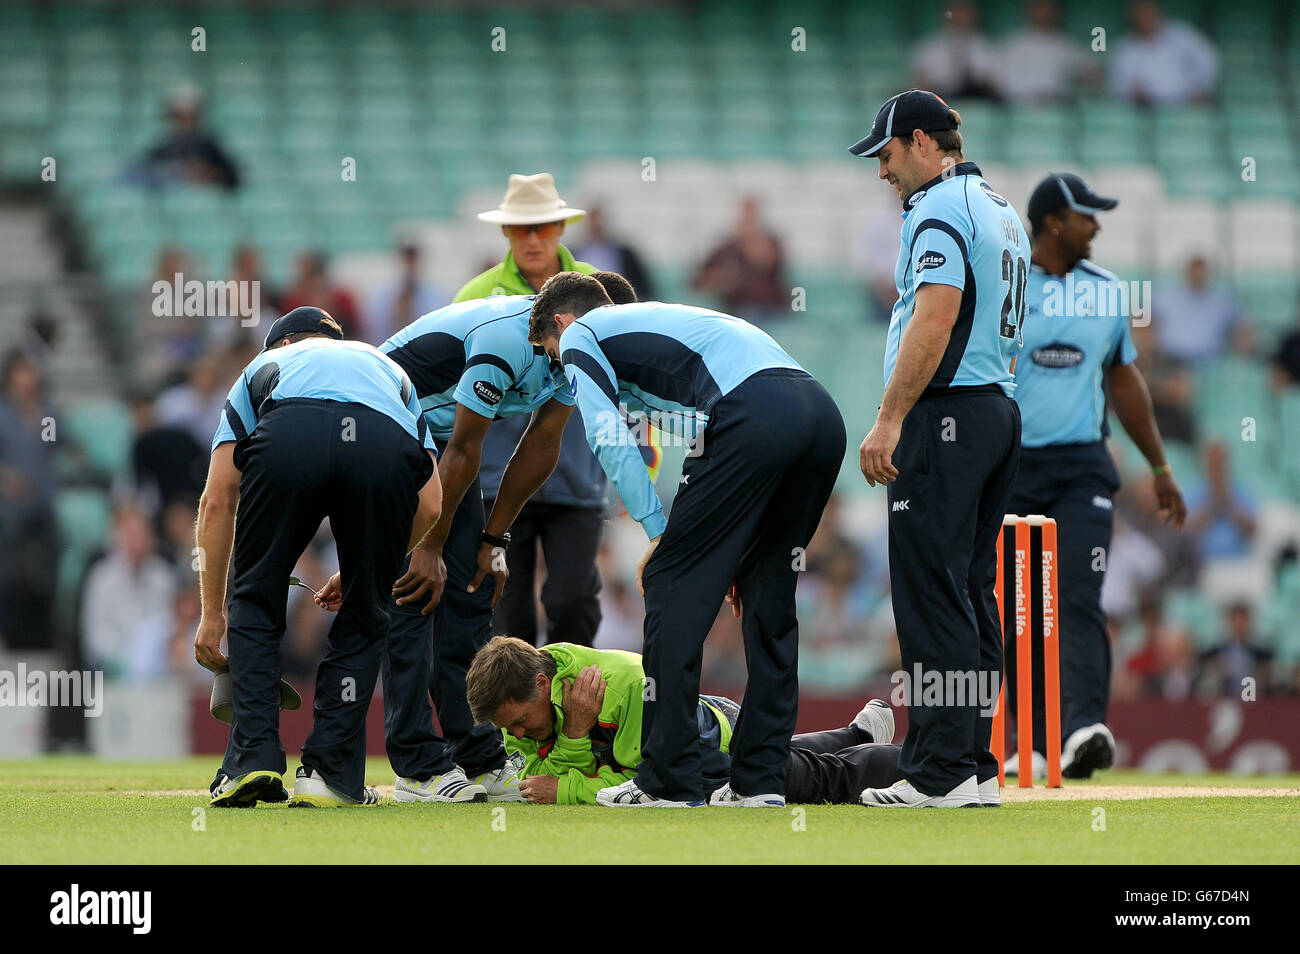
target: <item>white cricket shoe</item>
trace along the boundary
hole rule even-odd
[[[981,803],[976,777],[973,775],[942,796],[928,796],[918,791],[906,780],[902,780],[885,789],[864,789],[859,800],[863,805],[871,807],[907,807],[911,808],[934,807],[948,808],[963,807],[979,807]]]
[[[309,774],[304,766],[300,766],[297,771],[293,794],[289,801],[290,807],[328,807],[371,806],[378,805],[382,800],[376,788],[367,786],[363,788],[363,794],[360,800],[354,799],[329,787],[320,775],[313,769]]]
[[[521,802],[526,801],[520,792],[518,770],[514,762],[508,759],[501,768],[479,774],[471,782],[483,788],[487,796],[486,800],[492,802],[504,801]]]
[[[1109,768],[1113,764],[1116,753],[1116,743],[1110,730],[1101,722],[1077,730],[1068,737],[1062,751],[1062,775],[1067,778],[1088,778],[1096,770]]]
[[[1032,770],[1034,779],[1045,779],[1047,774],[1047,764],[1045,755],[1034,750],[1032,754]],[[1015,752],[1005,761],[1003,769],[1004,777],[1018,777],[1019,771],[1019,753]]]
[[[769,794],[745,797],[737,795],[731,788],[730,783],[726,783],[714,792],[708,801],[711,806],[736,807],[784,808],[786,804],[784,796],[779,794]]]
[[[977,784],[980,803],[981,807],[1000,807],[1000,789],[997,776],[993,777]]]
[[[871,699],[854,718],[850,724],[871,735],[873,743],[892,743],[895,732],[895,721],[891,706],[885,700]]]
[[[599,790],[596,795],[597,804],[607,807],[687,808],[703,807],[707,804],[705,800],[693,801],[677,801],[658,798],[640,789],[633,778],[619,785]]]
[[[396,778],[394,797],[397,802],[441,802],[445,803],[468,802],[488,802],[488,794],[486,788],[482,785],[471,783],[459,767],[453,767],[450,771],[423,781],[412,778]]]

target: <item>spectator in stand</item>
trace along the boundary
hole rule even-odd
[[[1023,28],[1005,37],[999,44],[995,85],[1003,99],[1018,105],[1038,105],[1070,99],[1083,87],[1095,86],[1100,77],[1099,61],[1083,43],[1062,31],[1059,24],[1059,4],[1053,0],[1030,0],[1026,5],[1027,23]]]
[[[1274,391],[1279,394],[1289,389],[1300,387],[1300,325],[1290,331],[1282,338],[1270,360],[1270,384]]]
[[[398,331],[424,315],[448,304],[451,298],[444,289],[421,276],[421,248],[415,240],[407,238],[402,240],[395,251],[399,264],[399,276],[380,283],[371,294],[362,317],[361,339],[376,345],[381,344]]]
[[[1179,531],[1164,523],[1160,515],[1160,504],[1151,481],[1128,471],[1124,476],[1121,488],[1114,498],[1117,516],[1122,515],[1135,530],[1155,544],[1163,558],[1164,571],[1155,582],[1160,587],[1195,587],[1199,579],[1201,560],[1195,534],[1189,530]]]
[[[1187,496],[1189,506],[1188,533],[1198,541],[1201,557],[1205,560],[1242,558],[1249,555],[1256,528],[1256,508],[1254,500],[1247,490],[1232,479],[1227,449],[1223,442],[1215,439],[1206,445],[1204,456],[1205,483]]]
[[[869,293],[870,318],[885,324],[889,323],[894,305],[898,298],[894,272],[901,242],[898,208],[893,203],[876,206],[868,216],[860,236],[861,245],[856,256],[859,266],[858,271]]]
[[[157,420],[153,396],[145,390],[138,390],[129,395],[134,433],[131,450],[130,495],[144,504],[150,511],[159,512],[177,498],[191,498],[196,501],[203,488],[207,467],[207,456],[191,430],[183,425],[160,425]]]
[[[285,292],[281,304],[285,314],[299,307],[308,306],[322,309],[340,325],[346,338],[355,338],[358,332],[359,312],[355,298],[349,290],[331,281],[328,272],[328,260],[324,253],[318,250],[311,250],[301,254],[298,260],[297,278],[294,285]]]
[[[1152,321],[1160,349],[1167,355],[1193,365],[1225,355],[1230,345],[1240,354],[1249,354],[1253,346],[1253,335],[1236,302],[1228,292],[1212,283],[1208,263],[1204,256],[1195,255],[1187,263],[1185,284],[1179,286],[1157,290],[1152,301]]]
[[[1177,701],[1185,698],[1190,694],[1195,678],[1195,660],[1186,630],[1164,622],[1162,604],[1158,596],[1150,595],[1144,598],[1138,614],[1144,635],[1143,647],[1126,661],[1117,694],[1130,699],[1146,696],[1161,697],[1169,701]]]
[[[692,279],[692,288],[718,297],[723,311],[759,324],[765,319],[788,317],[791,313],[790,285],[785,276],[784,254],[779,239],[764,228],[760,220],[757,202],[752,196],[741,201],[739,219],[735,232],[710,252]]]
[[[1113,95],[1143,105],[1166,105],[1193,102],[1209,102],[1215,91],[1218,69],[1218,54],[1212,43],[1190,24],[1165,20],[1159,4],[1150,0],[1139,0],[1130,7],[1130,21],[1133,32],[1118,42],[1110,79],[1110,88]]]
[[[1262,644],[1255,631],[1253,614],[1250,604],[1235,601],[1224,610],[1224,632],[1218,644],[1201,655],[1198,685],[1201,690],[1210,694],[1241,698],[1247,679],[1252,679],[1257,693],[1262,696],[1272,689],[1271,667],[1274,657],[1274,650]]]
[[[612,271],[625,277],[633,287],[639,301],[656,300],[652,279],[639,254],[630,246],[607,233],[603,207],[596,205],[588,213],[585,223],[585,239],[574,250],[574,257],[586,262],[601,270]]]
[[[994,98],[998,95],[996,85],[999,72],[999,55],[987,38],[978,30],[978,11],[975,3],[958,0],[944,10],[945,22],[936,33],[921,41],[912,56],[911,69],[914,87],[930,90],[945,99],[982,97]]]
[[[1146,382],[1151,396],[1156,425],[1167,440],[1193,445],[1199,436],[1192,402],[1195,391],[1195,378],[1190,369],[1184,362],[1161,351],[1157,344],[1152,323],[1141,326],[1133,326],[1131,330],[1134,343],[1138,351],[1137,366]]]
[[[1166,574],[1165,556],[1154,543],[1130,525],[1121,515],[1117,513],[1114,524],[1114,532],[1110,549],[1106,556],[1106,574],[1102,586],[1101,604],[1104,615],[1110,620],[1118,622],[1130,619],[1139,612],[1143,592]]]
[[[243,243],[236,247],[232,255],[230,279],[251,290],[240,292],[240,301],[252,301],[251,288],[257,287],[257,314],[211,323],[213,339],[223,345],[242,345],[255,344],[260,351],[268,325],[284,312],[281,295],[265,277],[263,262],[259,250],[252,243]]]
[[[201,448],[208,446],[214,426],[213,421],[218,421],[226,401],[228,380],[235,375],[227,373],[227,355],[219,350],[203,354],[190,367],[188,378],[182,383],[166,389],[158,397],[154,406],[157,424],[163,428],[183,430],[189,434]],[[205,477],[207,463],[203,464]]]
[[[174,90],[167,99],[165,114],[170,128],[165,138],[151,148],[128,174],[128,178],[154,186],[176,183],[195,185],[211,185],[232,189],[239,185],[239,172],[233,161],[210,132],[203,128],[202,117],[203,100],[201,92],[196,87],[185,85]]]
[[[170,564],[155,552],[155,534],[143,512],[134,504],[123,504],[115,510],[113,541],[111,550],[90,568],[85,581],[82,609],[82,648],[84,656],[93,668],[104,670],[109,676],[129,678],[134,674],[156,671],[156,653],[166,654],[165,641],[155,639],[161,620],[170,620],[177,587],[176,575]]]
[[[43,381],[35,363],[20,350],[11,350],[0,364],[0,642],[14,649],[47,648],[53,644],[53,607],[59,546],[54,505],[56,486],[53,464],[54,432],[47,427],[53,416],[43,396]]]
[[[206,344],[204,319],[200,317],[169,314],[173,306],[174,288],[185,283],[198,277],[193,260],[184,249],[173,245],[164,247],[159,252],[153,277],[143,290],[140,301],[139,320],[143,323],[138,336],[142,366],[138,369],[144,377],[154,379],[165,377],[186,366],[203,352]],[[163,314],[158,314],[160,297],[166,299]],[[164,284],[163,292],[155,292],[154,288],[160,282]]]

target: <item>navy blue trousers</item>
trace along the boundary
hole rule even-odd
[[[954,390],[924,395],[906,416],[892,461],[900,474],[888,489],[890,574],[893,610],[904,673],[913,681],[908,706],[908,727],[899,761],[901,774],[924,795],[943,795],[974,774],[980,781],[997,775],[997,763],[989,749],[993,707],[965,688],[935,699],[925,697],[913,678],[919,666],[923,681],[935,673],[944,686],[984,687],[996,702],[996,685],[1002,670],[1002,642],[995,597],[996,541],[1008,506],[1020,448],[1020,408],[996,386]]]
[[[646,604],[644,662],[648,683],[643,716],[642,758],[637,777],[640,788],[665,799],[693,801],[705,798],[697,715],[702,647],[733,578],[738,584],[742,605],[741,624],[748,674],[744,703],[731,743],[731,784],[742,795],[784,794],[790,741],[796,721],[798,629],[795,608],[800,548],[805,548],[816,529],[844,459],[846,436],[839,410],[824,388],[803,371],[771,370],[753,375],[713,405],[699,456],[688,457],[666,529],[643,574]]]
[[[365,718],[378,675],[388,627],[388,602],[409,538],[420,489],[432,474],[433,464],[424,448],[392,419],[363,405],[319,400],[291,399],[264,409],[256,431],[236,446],[236,464],[242,472],[232,563],[233,581],[228,611],[228,639],[233,691],[233,721],[221,772],[234,778],[254,770],[286,771],[286,759],[279,732],[281,640],[285,631],[288,580],[297,561],[327,516],[337,543],[344,598],[328,633],[326,654],[318,666],[313,712],[313,729],[303,747],[302,763],[339,791],[358,800],[363,794],[366,749]]]

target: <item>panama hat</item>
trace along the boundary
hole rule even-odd
[[[576,222],[586,215],[585,210],[569,208],[559,196],[552,173],[540,173],[532,175],[511,174],[505,197],[498,208],[477,214],[478,220],[501,225],[531,225],[559,221],[570,223]]]

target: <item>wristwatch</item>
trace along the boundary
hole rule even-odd
[[[495,548],[499,548],[504,551],[508,549],[511,542],[511,536],[508,531],[499,536],[495,536],[485,531],[481,535],[481,542],[488,544]]]

